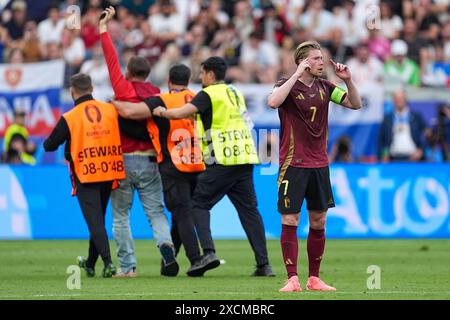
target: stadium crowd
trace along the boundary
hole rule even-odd
[[[450,0],[406,0],[402,1],[374,0],[318,0],[314,1],[300,0],[111,0],[59,1],[49,0],[35,1],[13,0],[1,11],[0,38],[0,63],[23,63],[59,59],[65,60],[65,86],[68,87],[70,76],[78,72],[89,74],[92,78],[95,96],[102,101],[112,95],[107,66],[103,58],[98,27],[98,19],[103,8],[113,4],[117,10],[116,19],[109,24],[108,28],[124,69],[131,56],[136,55],[146,57],[152,68],[149,80],[158,87],[166,85],[170,67],[177,63],[184,63],[192,69],[192,82],[199,83],[200,62],[213,55],[224,57],[229,67],[226,80],[241,83],[274,84],[279,78],[289,77],[295,67],[292,55],[298,43],[313,39],[321,43],[325,59],[347,64],[352,71],[355,83],[360,87],[374,83],[390,88],[399,85],[419,86],[443,88],[450,87]],[[326,77],[332,82],[339,83],[329,62]],[[429,130],[427,134],[429,142],[435,144],[438,135]],[[448,157],[448,145],[444,138],[443,158]],[[449,116],[448,107],[442,107],[444,118]],[[336,145],[336,150],[349,150],[349,145],[340,149]],[[80,9],[79,20],[74,5]]]
[[[311,39],[320,41],[328,57],[332,57],[334,61],[360,67],[359,74],[355,75],[357,81],[398,81],[417,86],[450,86],[450,0],[412,0],[408,1],[344,0],[325,1],[285,0],[238,0],[232,1],[210,0],[139,0],[107,1],[96,0],[80,1],[35,1],[13,0],[2,11],[0,34],[1,62],[6,63],[31,62],[63,58],[66,63],[68,76],[82,70],[95,75],[94,84],[108,84],[108,78],[99,47],[98,18],[103,8],[110,4],[117,5],[117,19],[110,25],[110,31],[119,54],[123,59],[124,66],[129,57],[135,54],[146,57],[153,67],[151,79],[156,85],[166,84],[168,67],[176,63],[185,63],[194,70],[193,80],[198,81],[198,65],[205,57],[216,55],[224,57],[230,66],[229,79],[243,83],[273,83],[281,77],[290,74],[293,67],[292,53],[298,43]],[[81,10],[80,24],[67,28],[65,18],[70,18],[73,12],[70,5],[77,5]],[[367,68],[371,69],[370,74],[363,71]]]

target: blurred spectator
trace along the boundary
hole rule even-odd
[[[339,63],[343,63],[347,60],[353,55],[353,51],[352,47],[348,46],[344,43],[343,33],[342,29],[338,28],[334,28],[330,30],[330,40],[325,42],[323,46],[328,50],[331,57],[334,61]]]
[[[127,47],[133,48],[139,45],[144,41],[143,29],[139,27],[142,25],[142,22],[148,24],[145,20],[140,23],[138,19],[132,14],[127,13],[121,24],[123,40],[123,44]]]
[[[61,59],[63,58],[63,54],[62,45],[59,43],[48,43],[46,47],[46,51],[48,55],[47,58],[47,60],[54,60]]]
[[[404,26],[403,30],[401,34],[401,38],[406,42],[408,49],[408,57],[413,60],[416,64],[420,64],[420,52],[423,51],[427,43],[425,39],[417,35],[418,31],[417,22],[412,18],[408,18],[404,20]]]
[[[210,48],[206,46],[201,46],[198,51],[194,52],[188,59],[182,60],[182,63],[187,65],[190,67],[191,71],[191,78],[193,83],[200,83],[200,81],[201,63],[208,58],[212,56],[212,52]]]
[[[158,39],[156,37],[152,31],[150,26],[146,21],[142,21],[140,25],[140,29],[142,33],[143,37],[143,42],[135,47],[136,54],[143,57],[147,59],[151,67],[156,63],[162,53],[164,49],[164,44]]]
[[[439,21],[436,15],[433,11],[433,4],[431,0],[419,0],[415,2],[414,8],[415,12],[415,18],[418,23],[419,27],[419,31],[423,32],[429,29],[431,25],[439,25]]]
[[[343,9],[338,12],[337,17],[337,24],[343,33],[343,41],[345,45],[350,46],[354,46],[364,39],[368,38],[368,30],[366,26],[366,19],[362,16],[356,14],[355,5],[355,0],[344,0]]]
[[[205,37],[204,42],[205,45],[209,45],[212,41],[215,35],[221,27],[218,21],[214,12],[209,12],[208,6],[202,5],[199,13],[188,26],[187,30],[191,30],[193,26],[197,25],[201,25],[204,30],[203,32]]]
[[[274,5],[271,0],[263,1],[262,7],[263,11],[263,16],[255,20],[255,28],[260,31],[263,32],[265,40],[270,42],[280,47],[283,42],[284,38],[290,34],[290,29],[287,20],[282,15],[278,14]]]
[[[14,0],[11,6],[12,12],[12,16],[9,21],[5,23],[5,27],[7,31],[8,41],[14,42],[16,40],[20,40],[23,36],[24,27],[26,22],[27,14],[27,5],[25,1],[21,0]],[[10,46],[12,46],[15,44],[11,43]]]
[[[23,51],[19,48],[15,48],[10,50],[8,60],[7,58],[7,63],[14,64],[19,64],[24,63],[24,56]]]
[[[247,0],[236,0],[234,7],[234,16],[232,21],[235,26],[237,31],[238,31],[239,37],[244,42],[254,30],[254,26],[251,7]]]
[[[292,37],[293,37],[294,45],[297,45],[305,41],[311,40],[312,36],[309,30],[305,28],[301,27],[296,27],[298,28],[293,29],[291,33]]]
[[[299,26],[299,18],[302,13],[305,6],[305,0],[274,0],[273,2],[277,10],[280,14],[286,18],[291,28],[295,28]]]
[[[179,23],[183,26],[183,29],[186,29],[186,26],[192,21],[193,17],[197,16],[200,10],[201,4],[205,1],[201,0],[174,0],[176,6],[176,10],[178,14],[180,19]],[[225,4],[228,2],[223,1],[222,0]],[[153,7],[157,7],[156,5]]]
[[[87,58],[91,57],[90,56],[90,50],[94,48],[98,43],[100,39],[97,26],[100,15],[102,10],[100,8],[93,6],[89,6],[86,13],[81,20],[81,29],[80,36],[84,43],[84,47],[87,52]]]
[[[59,8],[56,6],[51,6],[48,10],[48,18],[39,23],[37,31],[40,43],[45,47],[47,43],[54,42],[61,42],[62,34],[65,27],[65,22],[60,16]]]
[[[391,4],[387,1],[380,1],[380,8],[381,28],[383,36],[389,39],[395,39],[399,38],[400,33],[403,27],[402,19],[398,16],[393,14]]]
[[[426,29],[420,33],[422,38],[427,42],[428,46],[433,46],[438,44],[441,42],[440,35],[440,24],[438,23],[431,23],[433,24],[429,24],[427,29]]]
[[[159,5],[159,11],[157,14],[151,15],[148,19],[151,29],[155,34],[158,39],[165,43],[175,41],[185,30],[185,26],[180,23],[180,19],[179,15],[175,12],[175,7],[172,0],[160,0]]]
[[[64,59],[66,63],[65,74],[65,86],[68,87],[69,85],[69,80],[71,76],[78,72],[82,63],[85,58],[86,52],[84,43],[78,35],[76,30],[65,29],[63,32],[63,36],[62,45],[64,53]]]
[[[376,58],[371,54],[366,43],[360,43],[356,48],[356,53],[355,57],[348,60],[346,64],[352,72],[352,78],[356,85],[359,86],[371,85],[372,83],[381,82],[383,77],[383,64]]]
[[[188,57],[196,53],[201,47],[205,45],[206,39],[205,29],[204,25],[199,23],[192,26],[189,31],[185,34],[184,39],[184,43],[181,48],[181,50],[183,57]]]
[[[236,80],[243,82],[274,83],[278,80],[279,60],[277,48],[271,43],[264,40],[261,32],[255,31],[250,36],[248,40],[244,41],[242,47],[241,60],[242,72]]]
[[[368,47],[370,52],[380,60],[383,61],[389,56],[391,48],[391,44],[390,44],[389,40],[382,36],[378,29],[374,28],[370,30],[369,29]]]
[[[214,51],[214,55],[224,58],[228,66],[228,74],[234,72],[235,67],[239,68],[239,64],[241,52],[242,42],[235,27],[231,22],[223,30],[218,32],[212,42],[211,45]]]
[[[384,67],[384,71],[385,81],[387,84],[398,85],[407,85],[420,86],[419,68],[417,64],[413,61],[407,57],[408,48],[406,43],[403,40],[397,39],[392,42],[391,51],[392,58],[385,62]]]
[[[25,120],[26,112],[20,109],[15,109],[14,114],[14,118],[13,122],[8,127],[5,132],[3,149],[5,154],[7,155],[7,160],[9,164],[14,153],[9,150],[15,150],[19,156],[22,163],[33,165],[37,162],[36,161],[33,156],[36,150],[36,146],[29,139],[29,135],[28,131],[25,126]]]
[[[425,123],[422,117],[419,113],[409,110],[407,103],[406,93],[401,90],[396,90],[393,94],[393,99],[394,111],[384,117],[383,121],[380,128],[378,150],[380,158],[383,162],[396,161],[418,161],[422,160],[424,155],[423,148],[424,147],[422,138],[425,128]]]
[[[91,59],[84,62],[81,67],[80,70],[81,73],[87,74],[91,77],[93,89],[92,95],[96,100],[105,101],[109,101],[114,96],[111,86],[108,68],[103,57],[103,51],[100,45],[98,45],[93,49],[93,54]]]
[[[422,65],[421,63],[422,71],[422,84],[428,86],[442,87],[449,86],[450,88],[450,62],[448,59],[446,62],[444,55],[444,50],[442,45],[438,45],[429,50],[425,50],[422,56]]]
[[[450,105],[444,104],[440,104],[438,107],[438,114],[436,123],[430,131],[429,129],[426,133],[427,142],[425,150],[425,159],[429,162],[446,162],[450,161],[450,156],[449,143],[447,139],[448,132],[447,131],[447,124],[450,119]]]
[[[351,139],[347,136],[344,135],[339,138],[332,147],[330,154],[330,162],[337,163],[335,162],[342,163],[349,163],[353,162],[352,152]]]
[[[322,0],[309,1],[309,3],[306,11],[300,18],[300,26],[309,30],[316,40],[320,41],[324,41],[331,40],[331,30],[336,26],[335,17],[328,11],[324,9],[324,1]]]
[[[228,15],[223,11],[222,12],[221,4],[222,0],[212,0],[209,2],[205,2],[208,4],[207,8],[209,16],[219,23],[220,28],[222,28],[228,25],[230,21],[230,19]]]
[[[9,163],[35,165],[36,161],[32,154],[28,153],[27,149],[29,146],[26,139],[22,135],[18,134],[14,134],[11,138],[8,148],[6,152],[7,156],[7,162]],[[17,158],[17,154],[20,157],[20,163]]]
[[[154,66],[150,75],[150,80],[154,85],[159,87],[167,84],[169,72],[171,66],[177,63],[181,60],[181,53],[179,49],[175,44],[171,43],[172,44],[167,45],[166,50],[162,54],[157,62]],[[191,76],[192,82],[198,81],[199,80]]]
[[[285,37],[283,43],[283,44],[280,50],[280,74],[279,78],[284,78],[288,79],[293,73],[296,70],[297,66],[293,58],[295,49],[294,40],[290,37]]]
[[[41,60],[43,56],[41,53],[42,47],[41,48],[38,35],[37,26],[36,22],[32,20],[26,22],[23,40],[21,46],[24,56],[24,62],[37,62]]]

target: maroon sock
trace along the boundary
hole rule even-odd
[[[283,258],[287,273],[289,278],[293,276],[297,276],[297,269],[298,247],[297,226],[293,226],[287,225],[282,224],[282,230],[280,239]]]
[[[309,264],[309,276],[319,277],[319,273],[320,265],[324,251],[325,245],[325,229],[317,230],[310,228],[307,240],[307,249]]]

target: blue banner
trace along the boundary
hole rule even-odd
[[[327,238],[450,238],[450,164],[389,164],[387,165],[333,165],[330,171],[336,207],[329,210],[327,221]],[[76,198],[70,196],[70,184],[67,167],[59,165],[29,167],[25,166],[10,166],[0,165],[0,239],[88,238],[88,231]],[[262,215],[268,238],[279,238],[281,230],[280,215],[277,211],[277,168],[258,166],[255,170],[255,184],[258,200],[258,207]],[[212,210],[211,228],[214,238],[246,238],[237,214],[229,199],[225,198]],[[136,197],[131,214],[131,224],[134,238],[152,238],[152,233],[140,203]],[[299,230],[299,237],[306,237],[308,229],[307,214],[304,203],[302,209]],[[112,238],[112,208],[108,208],[106,223],[109,234]]]

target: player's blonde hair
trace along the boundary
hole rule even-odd
[[[305,59],[308,55],[311,50],[321,50],[320,44],[318,42],[314,41],[305,41],[298,45],[294,53],[294,60],[297,66],[299,63],[299,61]]]

